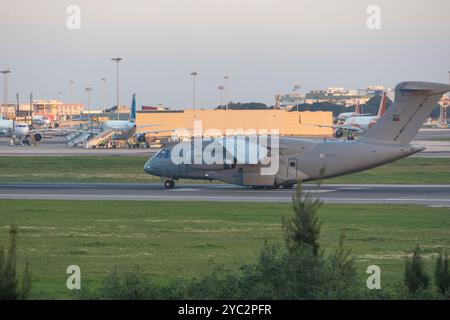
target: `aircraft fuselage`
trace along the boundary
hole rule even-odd
[[[144,167],[145,172],[168,179],[193,179],[218,180],[238,185],[271,187],[291,185],[301,181],[315,180],[348,174],[365,170],[385,164],[421,151],[422,147],[407,144],[391,143],[348,141],[320,141],[290,138],[280,138],[280,144],[278,164],[276,172],[270,175],[262,175],[260,166],[241,165],[237,162],[231,165],[191,164],[174,164],[170,156],[171,148],[162,149],[163,156],[159,153],[150,159]]]

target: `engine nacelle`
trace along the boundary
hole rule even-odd
[[[336,129],[334,133],[334,137],[337,138],[341,138],[344,134],[343,130],[341,129]]]
[[[34,133],[33,135],[32,133],[32,137],[34,141],[38,142],[42,141],[43,137],[42,134],[38,133]]]

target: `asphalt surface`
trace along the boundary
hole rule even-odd
[[[0,184],[0,199],[18,199],[93,200],[166,201],[229,201],[235,202],[239,201],[254,202],[290,202],[294,190],[281,189],[275,190],[262,190],[223,184],[179,184],[173,189],[166,189],[160,184]],[[450,185],[326,185],[320,186],[308,184],[304,186],[306,191],[328,203],[369,204],[419,204],[431,206],[450,206]]]

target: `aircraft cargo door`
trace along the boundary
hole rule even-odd
[[[298,162],[296,158],[290,158],[288,159],[287,168],[287,177],[286,175],[287,180],[290,180],[297,179],[298,166]]]

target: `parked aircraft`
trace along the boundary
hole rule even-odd
[[[340,113],[336,119],[337,123],[339,124],[343,124],[348,118],[356,116],[361,116],[361,108],[359,102],[359,100],[357,100],[354,112],[348,112]]]
[[[443,95],[450,90],[450,86],[446,84],[419,82],[402,82],[395,87],[395,101],[382,117],[358,140],[326,140],[322,141],[294,138],[280,138],[279,144],[268,145],[267,158],[273,161],[267,166],[258,156],[256,163],[250,163],[247,157],[235,152],[235,148],[227,145],[227,140],[235,137],[212,140],[211,144],[219,147],[213,148],[214,152],[223,150],[223,158],[233,157],[231,161],[225,161],[211,164],[203,159],[195,161],[195,149],[201,148],[203,154],[211,146],[205,143],[195,145],[196,141],[180,142],[189,150],[194,151],[187,155],[183,155],[186,161],[179,163],[173,161],[175,150],[180,156],[180,144],[176,144],[165,147],[145,164],[144,171],[149,174],[162,177],[167,188],[173,188],[176,180],[185,178],[192,179],[217,180],[238,185],[275,188],[279,187],[290,188],[300,181],[314,180],[339,176],[369,169],[400,159],[424,150],[424,147],[410,144],[424,122]],[[262,174],[262,170],[272,166],[275,161],[279,168],[272,174]],[[259,150],[251,147],[252,143],[246,143],[248,149]]]
[[[384,93],[381,100],[379,108],[378,115],[376,116],[366,115],[352,116],[348,118],[344,121],[343,125],[337,128],[337,130],[343,130],[352,131],[358,134],[366,133],[368,129],[372,127],[384,114],[386,112],[386,108],[387,98],[386,93]],[[338,137],[342,136],[344,132],[338,133],[336,131],[335,136]]]
[[[36,115],[38,116],[33,116],[32,120],[32,124],[34,125],[41,126],[49,126],[51,123],[50,119],[48,117],[41,115]]]
[[[156,133],[169,131],[173,130],[157,130],[137,132],[140,129],[150,127],[156,127],[160,124],[152,124],[138,127],[135,122],[136,120],[136,103],[135,94],[133,94],[131,110],[128,121],[114,120],[105,121],[101,127],[99,132],[94,132],[91,130],[80,130],[66,137],[69,145],[75,140],[77,140],[77,144],[84,142],[86,147],[95,147],[102,142],[110,139],[117,140],[127,140],[134,136],[138,142],[142,142],[146,134],[151,133]],[[80,135],[82,139],[78,139]]]
[[[0,120],[0,136],[8,138],[11,138],[10,145],[12,146],[16,144],[16,140],[20,144],[26,144],[30,142],[30,139],[37,142],[41,141],[43,137],[42,133],[35,130],[30,130],[28,124],[24,123],[17,122],[13,120]]]
[[[357,105],[354,112],[342,113],[338,116],[336,124],[331,126],[327,125],[309,124],[302,124],[308,126],[312,126],[324,128],[332,128],[334,132],[333,135],[335,138],[339,138],[343,137],[345,132],[349,134],[348,136],[350,140],[353,140],[355,134],[363,134],[383,115],[386,110],[387,97],[384,93],[380,103],[379,111],[377,116],[373,116],[370,114],[361,114],[360,109],[359,102]]]

